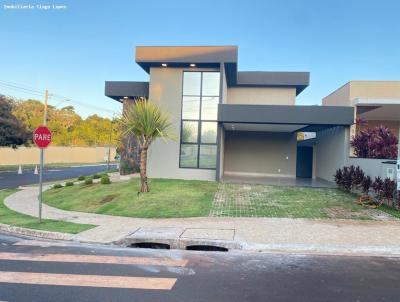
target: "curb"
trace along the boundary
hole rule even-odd
[[[73,240],[74,235],[65,233],[55,232],[31,229],[4,224],[0,223],[0,231],[3,231],[11,234],[29,236],[36,237],[44,239],[48,239],[59,240],[69,241]]]
[[[186,250],[187,247],[196,245],[205,246],[213,246],[223,248],[230,250],[242,250],[242,245],[238,242],[234,241],[222,240],[198,239],[182,238],[148,238],[150,237],[132,238],[127,237],[113,242],[113,244],[122,246],[129,247],[134,244],[141,243],[155,243],[166,244],[170,246],[170,249]]]

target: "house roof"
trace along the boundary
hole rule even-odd
[[[159,67],[166,63],[168,67],[188,67],[192,64],[196,64],[196,67],[205,68],[220,68],[221,64],[224,64],[228,87],[295,87],[297,95],[309,85],[309,72],[282,72],[260,71],[238,71],[238,46],[137,46],[135,60],[145,71],[149,73],[151,67]]]

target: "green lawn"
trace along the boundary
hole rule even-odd
[[[79,211],[122,216],[152,218],[191,217],[203,216],[207,216],[211,207],[214,196],[218,186],[218,182],[201,181],[162,179],[149,179],[151,193],[138,194],[139,183],[139,179],[134,179],[128,182],[123,182],[113,183],[109,185],[96,184],[90,185],[76,185],[72,187],[66,187],[58,189],[50,189],[44,193],[44,201],[49,205],[66,210]]]
[[[77,224],[69,222],[60,221],[47,219],[42,220],[42,223],[38,224],[38,219],[27,215],[21,214],[11,210],[4,205],[4,199],[9,195],[10,195],[18,190],[12,189],[7,189],[5,190],[0,190],[0,223],[21,227],[40,230],[48,231],[61,232],[75,234],[89,229],[95,227],[94,225],[82,224]]]

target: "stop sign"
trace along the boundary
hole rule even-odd
[[[33,133],[33,140],[37,147],[42,148],[46,148],[51,142],[52,135],[49,129],[45,126],[38,126]]]

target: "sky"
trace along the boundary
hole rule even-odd
[[[278,1],[200,0],[112,0],[104,1],[76,0],[66,1],[50,0],[38,1],[0,0],[0,35],[2,43],[0,49],[0,93],[20,98],[44,98],[27,90],[15,90],[15,86],[41,91],[48,89],[50,94],[68,98],[79,114],[86,116],[96,113],[105,117],[121,111],[121,104],[104,96],[104,84],[105,80],[148,81],[148,74],[134,62],[134,47],[141,45],[239,45],[238,69],[242,71],[310,71],[310,85],[297,97],[297,105],[319,105],[322,98],[350,80],[400,80],[400,1],[338,0],[333,1],[309,0]],[[17,5],[30,4],[32,9],[6,9],[9,4]],[[52,97],[49,103],[62,107],[68,103]],[[47,5],[65,5],[65,9],[42,9]]]

